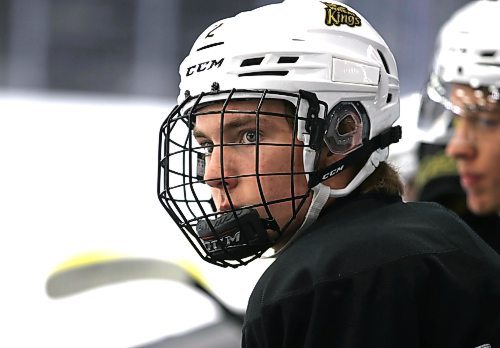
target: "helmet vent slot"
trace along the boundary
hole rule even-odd
[[[244,73],[238,75],[239,77],[258,76],[286,76],[288,73],[288,71],[260,71],[256,72]]]
[[[378,53],[381,59],[384,66],[385,70],[387,74],[391,74],[390,73],[387,61],[384,56],[380,50],[377,50]]]
[[[253,66],[260,65],[264,58],[265,57],[260,57],[256,58],[251,58],[243,60],[240,66],[241,67],[249,66]]]
[[[204,46],[197,49],[197,51],[199,51],[210,48],[216,46],[222,45],[225,43],[223,42],[217,42],[219,43],[215,43]]]
[[[392,100],[392,95],[390,92],[387,97],[386,102],[388,105]]]
[[[279,64],[292,63],[296,63],[298,61],[299,57],[297,57],[283,56],[279,58],[278,63]]]
[[[485,66],[500,67],[500,63],[496,63],[494,62],[490,63],[486,63],[480,62],[482,63],[477,63],[478,65]]]
[[[480,56],[483,57],[493,57],[495,56],[497,52],[493,50],[491,51],[484,51],[480,52]]]

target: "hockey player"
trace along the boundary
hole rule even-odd
[[[425,131],[426,136],[422,143],[425,148],[434,149],[446,148],[446,154],[455,160],[468,209],[459,209],[464,212],[459,214],[494,248],[500,252],[500,165],[500,41],[492,38],[490,33],[495,30],[494,22],[500,15],[500,1],[478,0],[469,3],[454,13],[441,29],[436,42],[436,50],[429,79],[423,94],[419,117],[419,127]],[[445,177],[441,176],[434,179],[442,192],[446,194],[446,186],[456,191],[453,176]],[[424,161],[432,163],[439,154],[433,154]],[[459,198],[453,204],[460,207]]]
[[[403,203],[400,196],[402,190],[398,175],[386,162],[389,145],[399,140],[401,133],[393,124],[399,116],[399,83],[395,59],[384,41],[368,22],[352,8],[337,2],[287,0],[279,4],[265,6],[215,23],[201,34],[180,67],[181,78],[179,103],[163,123],[160,134],[158,191],[161,203],[201,257],[211,263],[225,267],[238,267],[258,258],[270,250],[276,258],[258,282],[249,300],[243,331],[242,347],[473,347],[500,344],[500,261],[497,255],[456,216],[435,203]]]

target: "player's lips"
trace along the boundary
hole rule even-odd
[[[479,174],[473,173],[467,173],[463,172],[465,173],[460,173],[460,177],[461,183],[465,190],[466,189],[472,189],[478,185],[481,181],[483,176]]]

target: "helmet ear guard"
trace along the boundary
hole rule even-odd
[[[369,120],[365,110],[360,102],[352,101],[344,101],[335,105],[328,114],[326,121],[328,128],[324,136],[324,142],[331,153],[345,155],[362,146],[363,142],[367,137],[369,132]]]
[[[305,130],[310,134],[309,147],[318,153],[325,145],[331,153],[346,156],[322,169],[315,169],[309,176],[308,184],[309,188],[313,188],[322,182],[338,174],[350,166],[354,165],[364,158],[368,158],[375,151],[385,148],[391,144],[398,142],[401,138],[401,126],[392,127],[382,132],[373,138],[369,140],[370,121],[364,106],[358,101],[342,101],[336,104],[324,118],[319,118],[320,103],[315,93],[300,90],[300,97],[306,99],[309,105],[305,123]]]
[[[343,101],[335,105],[327,115],[326,124],[327,131],[324,132],[323,141],[331,153],[345,156],[341,160],[337,161],[322,169],[319,169],[310,175],[308,183],[309,187],[312,188],[324,181],[338,174],[350,166],[354,165],[364,158],[368,158],[371,154],[379,149],[385,148],[391,144],[400,141],[402,133],[400,126],[394,126],[382,132],[373,138],[368,140],[370,125],[368,116],[362,104],[358,101]]]

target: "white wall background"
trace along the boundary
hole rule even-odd
[[[213,301],[197,291],[173,282],[157,280],[144,280],[112,285],[58,300],[49,299],[45,292],[45,281],[54,268],[69,258],[82,253],[100,251],[175,261],[186,259],[197,265],[216,294],[232,309],[243,311],[251,288],[269,262],[260,261],[236,270],[224,269],[208,264],[200,259],[167,215],[156,198],[157,148],[159,127],[174,104],[152,99],[112,98],[66,94],[43,94],[0,90],[0,272],[1,280],[0,303],[0,347],[127,347],[170,335],[182,333],[218,320],[220,314]]]

